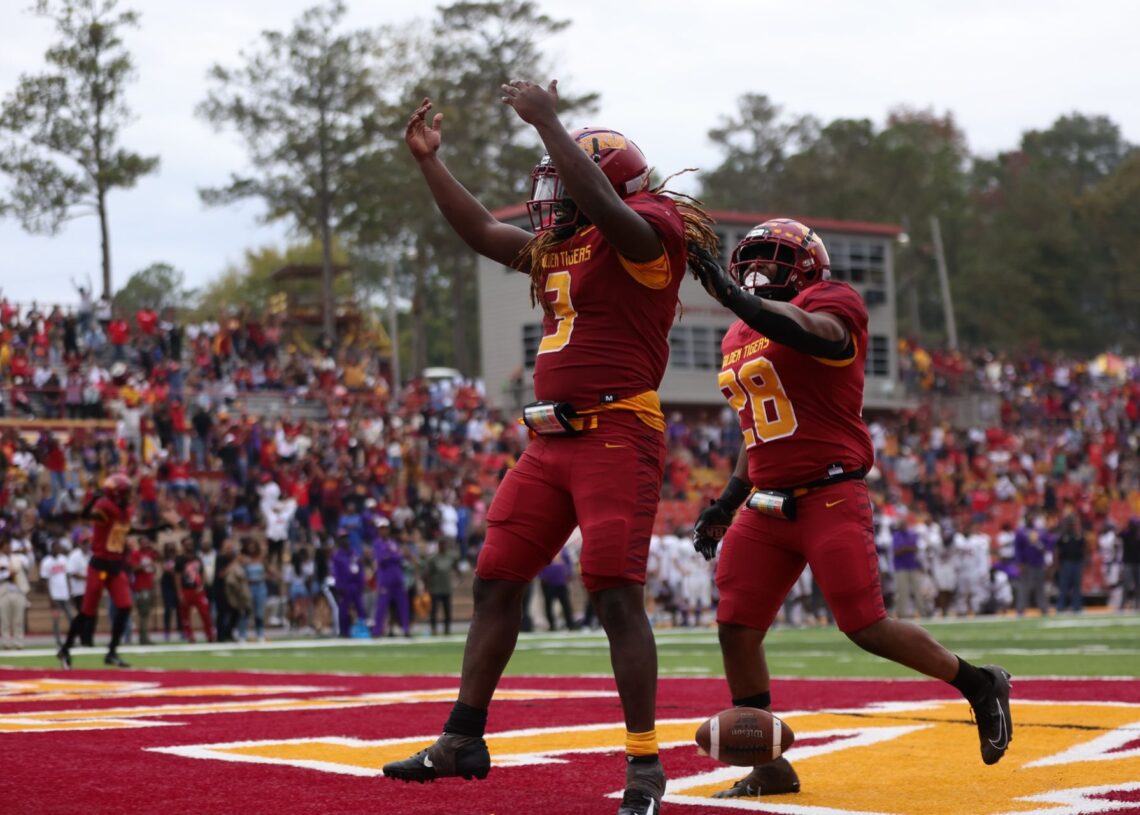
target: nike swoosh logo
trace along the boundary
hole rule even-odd
[[[608,442],[604,444],[605,448],[610,449],[623,448],[627,446],[623,444],[612,444]]]
[[[844,498],[839,500],[825,502],[825,508],[831,508],[847,500]]]
[[[998,734],[998,738],[989,740],[991,744],[995,749],[1002,750],[1006,749],[1008,742],[1008,733],[1006,727],[1006,721],[1004,711],[999,703],[998,708],[999,721]]]
[[[433,762],[431,760],[429,755],[425,753],[422,761],[425,768],[434,768]]]

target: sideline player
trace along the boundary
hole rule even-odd
[[[713,558],[722,535],[724,543],[715,577],[719,592],[718,631],[727,680],[734,705],[771,709],[770,683],[763,642],[783,600],[805,566],[809,565],[842,631],[860,648],[955,686],[973,707],[984,763],[1000,761],[1012,737],[1009,673],[997,666],[976,667],[952,654],[918,625],[888,617],[883,603],[874,541],[871,504],[864,478],[874,459],[870,437],[861,417],[868,316],[861,296],[847,284],[829,280],[829,259],[823,242],[809,227],[791,219],[774,219],[754,227],[734,249],[727,274],[710,255],[694,252],[704,288],[738,317],[722,341],[723,364],[717,382],[742,423],[743,443],[733,476],[721,496],[701,513],[694,527],[694,547],[707,559]],[[786,758],[759,766],[716,798],[798,792],[799,780]],[[746,500],[749,506],[733,520],[733,514]]]
[[[515,81],[501,86],[501,99],[536,130],[548,152],[533,172],[529,210],[537,235],[497,220],[451,175],[439,157],[441,113],[428,123],[432,103],[426,99],[409,120],[405,139],[441,212],[455,232],[476,252],[530,276],[532,302],[544,308],[544,332],[534,366],[535,402],[523,409],[533,437],[517,465],[505,476],[488,511],[486,538],[475,567],[474,614],[465,647],[459,697],[436,743],[408,759],[384,766],[385,775],[407,781],[429,781],[442,776],[485,777],[491,765],[483,735],[492,695],[517,642],[525,587],[558,553],[576,525],[582,529],[581,573],[610,643],[611,660],[626,725],[626,790],[618,813],[658,813],[665,785],[655,731],[656,647],[644,606],[645,567],[664,467],[664,421],[657,393],[669,355],[668,337],[687,260],[687,241],[713,249],[716,240],[703,214],[694,205],[648,188],[649,167],[641,151],[621,133],[599,127],[567,132],[556,115],[557,85]]]
[[[129,535],[150,535],[171,527],[166,523],[150,528],[135,528],[130,525],[131,478],[122,473],[115,473],[105,479],[100,493],[96,493],[81,515],[93,521],[91,557],[87,567],[85,591],[79,612],[72,621],[65,641],[56,654],[62,667],[69,670],[72,666],[70,651],[77,638],[89,639],[93,634],[93,629],[104,586],[108,590],[114,607],[111,636],[104,664],[124,668],[129,666],[116,652],[130,616],[132,601],[126,562],[126,540]]]

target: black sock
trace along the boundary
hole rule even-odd
[[[443,732],[474,737],[483,737],[485,730],[488,713],[487,709],[478,709],[461,702],[457,701],[443,728]]]
[[[113,615],[111,641],[110,639],[108,654],[114,655],[125,631],[130,615],[130,607],[125,608],[116,608]]]
[[[976,667],[958,657],[958,672],[955,678],[948,683],[959,690],[968,701],[977,700],[990,691],[993,686],[990,676]]]
[[[79,612],[73,619],[69,627],[67,636],[61,650],[68,651],[74,646],[75,641],[81,634],[89,618],[83,612]]]
[[[771,695],[769,690],[761,693],[739,699],[735,698],[731,701],[734,707],[748,707],[768,710],[771,706]]]

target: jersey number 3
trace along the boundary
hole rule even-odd
[[[537,354],[560,352],[569,343],[577,313],[573,306],[570,293],[571,276],[569,271],[558,271],[548,274],[544,292],[553,293],[551,303],[554,313],[555,331],[542,337]]]
[[[772,363],[765,357],[756,357],[745,362],[738,371],[723,368],[718,375],[718,385],[728,400],[731,407],[739,413],[742,420],[744,443],[747,448],[751,448],[761,441],[769,442],[795,434],[798,423],[792,404]]]

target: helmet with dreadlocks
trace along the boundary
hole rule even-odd
[[[571,137],[598,165],[620,197],[624,198],[640,190],[648,177],[649,169],[645,156],[635,144],[619,132],[605,128],[587,127],[570,132]],[[584,218],[566,193],[560,177],[549,156],[544,156],[532,172],[532,194],[527,206],[532,226],[537,234],[554,228],[561,238],[566,237],[584,223]]]

